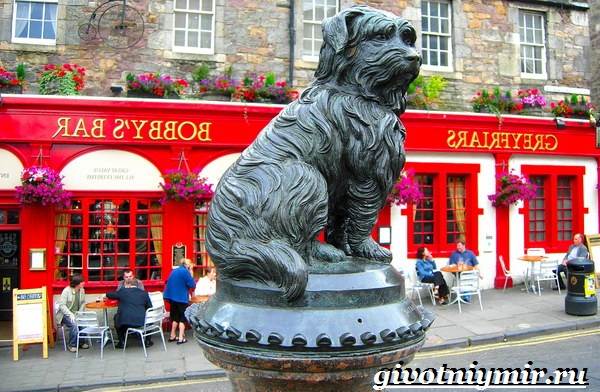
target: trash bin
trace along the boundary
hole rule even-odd
[[[567,294],[565,300],[565,312],[568,314],[582,316],[595,315],[598,309],[595,288],[594,261],[584,258],[571,259],[567,264]]]

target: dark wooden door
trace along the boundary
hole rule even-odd
[[[0,296],[0,321],[8,321],[12,320],[12,288],[19,288],[20,249],[20,231],[10,230],[6,231],[0,231]]]

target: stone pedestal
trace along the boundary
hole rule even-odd
[[[434,316],[404,297],[404,278],[391,266],[359,259],[350,259],[344,262],[318,267],[310,274],[306,292],[297,301],[289,303],[281,297],[281,291],[277,288],[249,281],[217,281],[217,292],[208,302],[191,306],[186,312],[195,332],[195,337],[209,360],[227,371],[236,391],[369,391],[373,384],[373,375],[382,368],[392,367],[399,362],[408,363],[424,342],[426,329],[433,323]]]

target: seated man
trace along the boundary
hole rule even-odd
[[[554,272],[558,275],[558,280],[560,289],[563,290],[566,288],[565,284],[561,275],[561,273],[565,275],[566,279],[567,269],[567,264],[570,260],[581,257],[583,258],[587,258],[589,254],[587,247],[584,244],[584,236],[580,233],[576,233],[573,238],[573,244],[570,245],[567,252],[563,258],[562,262]],[[558,287],[553,289],[558,291]]]
[[[139,280],[135,278],[132,270],[130,269],[126,269],[123,274],[123,278],[119,283],[117,289],[117,291],[123,288],[124,287],[126,282],[133,283],[134,283],[134,286],[142,290],[146,290],[141,280]]]
[[[85,294],[83,278],[78,274],[74,274],[70,279],[69,286],[65,287],[62,292],[58,304],[59,305],[56,314],[56,320],[57,324],[65,326],[69,332],[69,340],[67,345],[70,352],[76,352],[77,340],[77,334],[78,330],[75,321],[75,313],[79,311],[83,311],[85,307]],[[88,343],[81,343],[80,348],[88,349],[89,347]]]
[[[119,301],[115,325],[119,341],[115,347],[119,348],[123,348],[124,344],[125,335],[128,328],[134,328],[143,327],[145,320],[145,315],[146,309],[151,308],[152,304],[149,296],[147,292],[138,288],[134,281],[124,282],[124,286],[121,290],[107,293],[106,297]],[[146,346],[152,346],[153,343],[146,337]]]
[[[209,296],[213,295],[216,291],[216,272],[215,268],[210,268],[206,276],[200,278],[197,283],[194,295],[199,296]]]
[[[475,254],[471,251],[466,249],[466,245],[464,240],[456,240],[456,250],[450,256],[448,264],[464,264],[472,267],[479,272],[479,277],[482,278],[481,272],[479,270],[479,263]],[[463,298],[466,302],[470,302],[470,296],[464,294]]]

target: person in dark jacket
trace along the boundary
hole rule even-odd
[[[568,250],[563,259],[561,264],[558,265],[557,269],[553,271],[556,274],[558,274],[558,280],[559,286],[561,290],[565,290],[566,286],[561,275],[562,274],[566,279],[567,271],[567,265],[568,261],[578,258],[587,258],[589,254],[587,247],[584,245],[585,239],[582,233],[576,233],[573,238],[573,243],[569,246]],[[558,288],[554,288],[554,290],[558,290]]]
[[[136,287],[134,282],[129,281],[125,283],[123,288],[117,291],[107,293],[106,298],[115,299],[119,301],[115,324],[119,341],[115,347],[119,348],[123,348],[125,334],[128,328],[134,328],[143,327],[145,320],[145,313],[147,309],[152,307],[152,302],[147,292]],[[146,346],[152,346],[151,340],[146,340]]]
[[[172,321],[172,325],[169,342],[177,341],[177,344],[182,344],[187,342],[185,335],[185,317],[184,313],[189,303],[190,290],[195,289],[196,284],[192,276],[193,264],[191,260],[184,258],[178,268],[173,269],[167,280],[166,286],[163,295],[164,299],[168,300],[170,304],[170,317]]]

